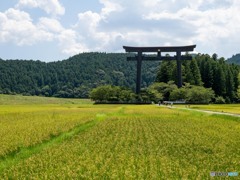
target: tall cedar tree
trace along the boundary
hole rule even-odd
[[[233,64],[227,64],[223,58],[218,58],[217,54],[215,54],[211,57],[206,54],[199,54],[191,61],[187,61],[183,62],[183,81],[189,83],[193,85],[202,85],[207,88],[212,88],[217,96],[221,96],[228,99],[232,101],[237,101],[237,95],[236,97],[238,86],[239,86],[238,75],[240,71],[238,66]],[[159,82],[167,82],[170,80],[176,81],[175,77],[167,74],[167,73],[174,74],[175,69],[173,64],[167,67],[167,62],[164,62],[160,68],[159,68],[156,81]]]

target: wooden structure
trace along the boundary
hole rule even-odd
[[[177,70],[178,82],[177,84],[179,88],[182,87],[182,70],[181,68],[182,60],[192,60],[192,56],[182,56],[181,53],[184,52],[188,52],[193,51],[196,46],[197,45],[192,45],[188,46],[170,46],[150,47],[137,47],[123,46],[126,52],[133,52],[138,54],[134,57],[127,57],[127,60],[130,61],[137,61],[137,71],[136,90],[136,94],[138,94],[140,93],[141,85],[141,71],[142,61],[152,61],[171,60],[176,60],[177,62]],[[176,52],[176,55],[174,56],[161,56],[161,52]],[[155,56],[147,56],[143,55],[144,52],[149,53],[157,53],[157,55]]]

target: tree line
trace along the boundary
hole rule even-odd
[[[9,94],[16,94],[49,96],[73,98],[87,98],[92,89],[104,85],[108,85],[124,87],[133,92],[135,88],[136,70],[136,62],[130,62],[126,61],[126,57],[135,54],[117,53],[84,53],[73,56],[66,60],[48,63],[39,61],[15,60],[4,60],[0,59],[0,93]],[[200,86],[212,89],[215,94],[215,101],[233,102],[237,101],[240,93],[239,86],[239,66],[233,64],[229,64],[222,58],[218,58],[216,54],[212,56],[205,54],[198,54],[190,61],[183,61],[182,65],[183,77],[183,82],[187,83],[193,86]],[[155,82],[160,82],[168,84],[170,82],[177,83],[177,66],[175,61],[164,61],[160,63],[151,61],[150,62],[144,61],[142,69],[142,82],[143,94],[145,93],[142,97],[146,98],[146,88]],[[164,99],[170,98],[170,91],[168,96],[164,96]],[[128,97],[134,97],[132,95]]]
[[[234,55],[226,61],[229,63],[230,65],[232,63],[240,65],[240,54],[236,54]]]
[[[170,81],[167,83],[162,82],[158,83],[154,83],[148,87],[141,90],[140,94],[136,95],[133,91],[118,86],[106,85],[100,86],[93,89],[90,93],[90,98],[97,103],[153,103],[151,102],[157,103],[167,101],[180,101],[183,103],[202,103],[206,104],[210,102],[214,99],[215,95],[211,88],[205,88],[201,86],[196,86],[186,83],[182,88],[178,88],[174,81]]]
[[[27,60],[0,60],[0,93],[9,94],[18,94],[44,96],[52,97],[50,96],[69,98],[88,98],[90,90],[102,85],[109,84],[117,86],[127,87],[134,90],[135,86],[136,62],[129,62],[125,60],[129,54],[121,53],[99,53],[93,52],[91,53],[84,53],[73,56],[66,60],[48,63],[39,61]],[[144,62],[142,69],[142,84],[145,88],[155,81],[157,69],[159,62]]]
[[[218,58],[216,54],[213,54],[213,57],[206,54],[199,54],[190,61],[183,61],[182,66],[182,72],[183,82],[190,83],[191,85],[202,86],[206,88],[211,88],[214,92],[218,100],[219,99],[223,99],[227,102],[236,102],[239,98],[238,94],[240,82],[239,81],[239,66],[234,64],[228,64],[224,58]],[[177,82],[177,74],[176,76],[177,68],[176,63],[171,61],[163,61],[157,73],[156,82],[163,82],[168,83],[166,82],[172,81]]]

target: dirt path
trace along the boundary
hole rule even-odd
[[[228,115],[231,116],[240,117],[240,114],[236,114],[224,112],[220,112],[207,110],[203,110],[188,108],[182,108],[174,106],[162,106],[161,104],[161,107],[173,108],[186,110],[193,111],[202,112],[212,114]]]

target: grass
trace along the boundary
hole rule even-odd
[[[28,104],[29,105],[36,104],[40,105],[41,104],[45,104],[49,105],[50,104],[92,104],[92,102],[88,99],[71,99],[67,98],[65,99],[50,97],[52,98],[46,97],[32,96],[14,95],[4,95],[0,94],[0,105],[24,105]]]
[[[94,105],[81,103],[75,104],[70,104],[72,103],[44,105],[36,103],[32,110],[26,111],[32,107],[25,105],[11,105],[3,111],[0,107],[0,123],[5,122],[5,127],[0,126],[0,133],[9,126],[8,130],[11,136],[6,133],[0,135],[6,142],[11,143],[11,137],[19,136],[20,137],[25,136],[25,131],[30,125],[32,129],[28,131],[28,136],[33,137],[40,132],[42,136],[38,136],[40,140],[36,141],[33,139],[27,141],[31,144],[24,144],[25,138],[19,139],[24,145],[19,147],[18,152],[10,151],[13,146],[9,146],[7,151],[0,160],[0,178],[3,179],[210,179],[210,171],[225,172],[240,172],[240,166],[239,162],[240,156],[240,118],[223,115],[214,115],[198,112],[164,108],[153,105]],[[56,126],[59,132],[53,136],[51,136]],[[32,122],[42,123],[40,127]],[[68,123],[72,128],[66,128]],[[17,131],[23,127],[24,130]],[[46,127],[51,127],[50,130]]]

